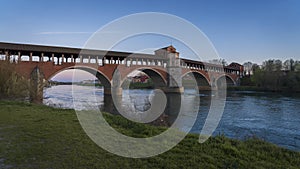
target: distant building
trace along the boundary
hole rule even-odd
[[[149,77],[145,75],[141,75],[143,76],[135,76],[130,78],[131,82],[134,83],[148,83],[149,81]]]
[[[84,80],[79,83],[83,84],[98,84],[99,82],[99,80],[97,79],[95,80]]]
[[[233,62],[226,67],[232,67],[238,69],[239,69],[240,74],[242,77],[244,70],[244,66],[238,63],[234,62]]]

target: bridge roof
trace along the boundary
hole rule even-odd
[[[231,64],[227,66],[225,66],[221,64],[214,64],[206,62],[198,61],[187,59],[182,58],[180,59],[186,63],[200,65],[209,66],[213,67],[224,68],[234,70],[240,70],[240,68],[235,66],[232,66]]]
[[[102,58],[103,57],[111,57],[123,59],[128,57],[131,58],[148,59],[152,60],[153,59],[165,60],[168,58],[158,58],[153,54],[133,53],[127,52],[111,51],[91,49],[85,49],[69,47],[51,46],[44,45],[26,44],[10,43],[4,42],[0,42],[0,54],[4,54],[6,52],[4,51],[9,51],[11,55],[12,54],[17,55],[18,51],[22,53],[22,55],[29,55],[30,52],[32,52],[36,55],[40,56],[41,53],[44,53],[47,57],[47,54],[65,54],[65,57],[69,57],[74,54],[75,59],[79,55],[87,55],[92,57],[95,56]],[[239,70],[239,67],[235,65],[224,66],[222,65],[214,64],[198,61],[181,58],[181,60],[187,63],[202,65],[216,67],[225,68],[233,70]],[[168,49],[176,51],[176,50],[173,46],[169,46],[161,49]]]
[[[98,56],[100,57],[105,55],[106,56],[117,57],[124,58],[130,56],[135,57],[133,56],[137,56],[140,58],[150,59],[154,59],[154,55],[149,54],[137,53],[124,52],[114,51],[99,50],[93,49],[85,49],[68,47],[52,46],[41,45],[29,44],[22,44],[12,43],[0,42],[0,53],[4,53],[4,51],[9,51],[13,53],[13,54],[17,54],[17,52],[26,53],[32,52],[37,53],[54,53],[67,54],[72,55],[70,54],[77,55],[81,54],[84,55]]]

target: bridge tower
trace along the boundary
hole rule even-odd
[[[180,67],[180,63],[179,52],[176,51],[176,47],[175,49],[172,45],[155,51],[155,56],[161,58],[167,59],[166,72],[167,70],[167,87],[165,88],[164,89],[165,92],[170,93],[182,93],[184,90],[182,86],[182,77],[181,79],[182,72],[182,68]]]

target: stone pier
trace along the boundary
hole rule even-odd
[[[37,67],[35,67],[31,73],[30,78],[30,100],[31,102],[41,104],[43,101],[43,88],[45,83],[44,76],[40,69]]]

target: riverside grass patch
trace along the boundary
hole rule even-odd
[[[154,157],[141,159],[124,158],[110,153],[97,146],[84,132],[79,123],[74,110],[53,108],[41,105],[37,105],[26,103],[6,101],[0,101],[0,168],[123,168],[229,168],[299,168],[300,164],[300,153],[284,149],[272,144],[253,138],[242,141],[227,138],[223,135],[212,137],[202,144],[198,143],[198,135],[194,134],[188,134],[186,138],[171,150],[167,152]],[[136,123],[127,120],[121,116],[104,113],[104,115],[109,124],[118,131],[126,135],[136,137],[149,137],[163,132],[166,128]]]

